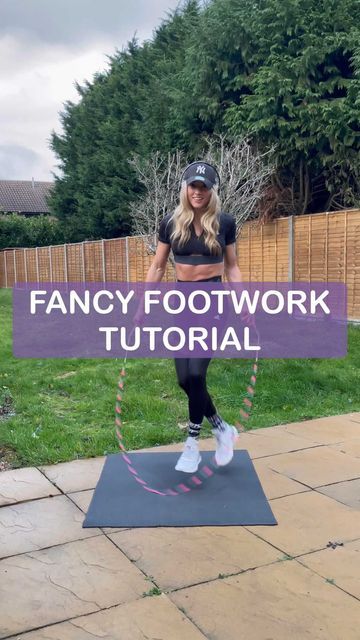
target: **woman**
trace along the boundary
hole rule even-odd
[[[233,217],[222,212],[218,192],[220,180],[216,169],[206,162],[200,161],[189,165],[183,174],[182,179],[179,204],[173,213],[167,214],[161,222],[159,230],[159,240],[155,256],[147,274],[146,282],[160,282],[164,274],[169,254],[172,248],[176,269],[177,282],[195,282],[208,281],[221,282],[224,272],[229,282],[241,282],[241,275],[236,258],[236,227]],[[205,416],[211,424],[217,442],[215,458],[218,465],[223,466],[229,463],[233,456],[233,447],[237,435],[237,430],[225,422],[217,412],[206,386],[206,373],[210,362],[210,358],[175,358],[175,365],[178,382],[188,396],[189,412],[188,435],[183,452],[176,465],[175,470],[191,473],[196,471],[201,460],[198,444],[202,420]]]

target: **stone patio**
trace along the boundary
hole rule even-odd
[[[91,640],[98,638],[115,640],[297,640],[360,640],[360,412],[257,430],[242,434],[237,443],[239,449],[248,449],[279,526],[124,529],[82,529],[82,523],[106,458],[82,460],[51,466],[3,471],[0,477],[0,638],[18,638],[22,640]],[[213,449],[213,440],[201,440],[202,449]],[[182,450],[180,444],[156,450]]]

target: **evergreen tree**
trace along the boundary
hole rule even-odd
[[[234,136],[251,135],[253,142],[267,148],[276,143],[278,171],[274,187],[277,191],[282,212],[295,213],[355,205],[359,200],[358,182],[359,168],[358,154],[360,145],[359,78],[356,71],[359,67],[360,3],[356,0],[219,0],[213,0],[205,11],[198,36],[201,47],[195,38],[187,57],[187,63],[184,73],[188,78],[190,112],[195,123],[198,117],[209,130],[226,132]]]

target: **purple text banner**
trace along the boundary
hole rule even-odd
[[[257,355],[262,358],[343,358],[347,352],[346,286],[341,283],[296,282],[286,283],[219,283],[215,282],[167,283],[75,283],[17,283],[13,289],[13,355],[20,358],[120,358],[181,358],[185,357],[252,358]]]

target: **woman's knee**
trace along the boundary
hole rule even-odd
[[[176,359],[174,360],[177,377],[178,384],[181,388],[187,392],[188,384],[188,375],[189,371],[188,364],[188,359]]]
[[[177,378],[179,386],[188,394],[190,392],[197,389],[202,390],[206,389],[206,379],[207,369],[210,359],[189,359],[188,361],[179,359],[175,361],[176,366]]]
[[[195,373],[189,373],[185,376],[178,376],[178,383],[181,388],[187,393],[191,392],[191,391],[199,389],[203,389],[206,385],[205,378],[201,373]]]
[[[188,384],[187,379],[178,377],[178,384],[187,394],[188,390]]]
[[[192,389],[202,389],[206,388],[206,376],[202,373],[198,371],[189,373],[187,383],[189,388]]]

